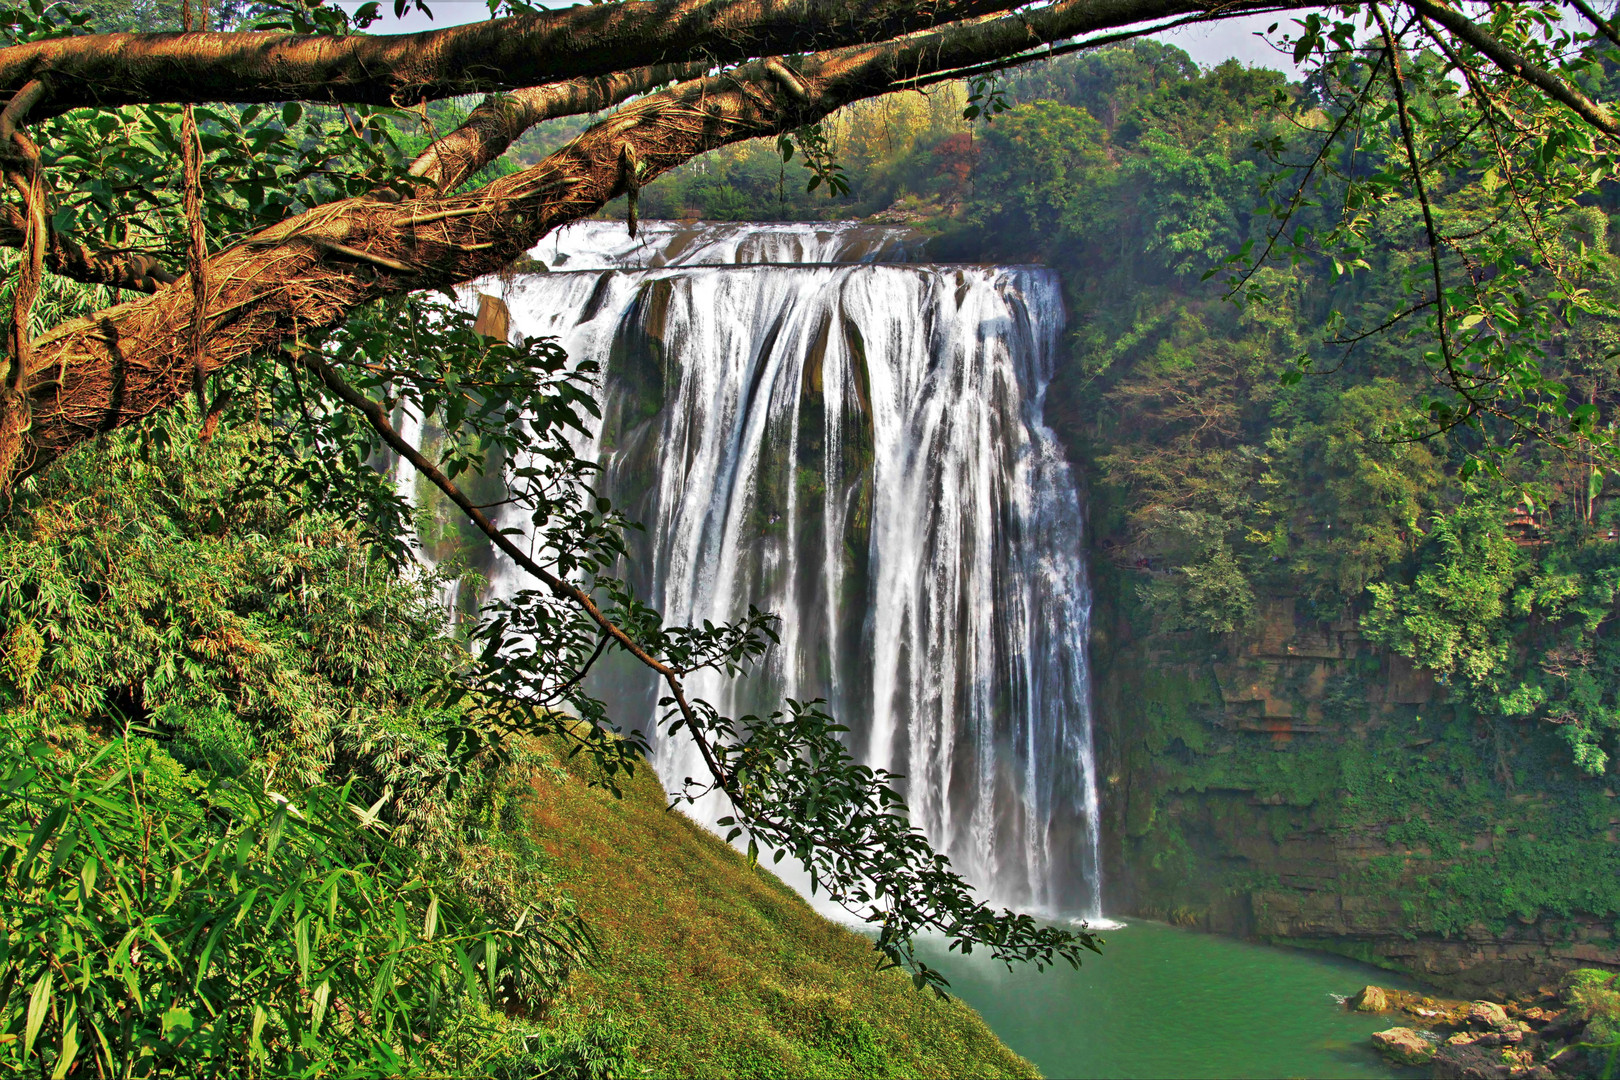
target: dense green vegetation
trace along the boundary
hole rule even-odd
[[[1212,853],[1211,830],[1235,853],[1243,831],[1370,840],[1383,854],[1337,867],[1339,889],[1386,904],[1392,933],[1447,935],[1524,920],[1574,932],[1570,919],[1620,918],[1620,858],[1610,834],[1620,650],[1612,619],[1620,576],[1620,514],[1595,442],[1535,440],[1521,412],[1451,427],[1432,370],[1433,324],[1403,313],[1426,266],[1417,201],[1388,191],[1347,212],[1356,184],[1394,166],[1393,111],[1310,182],[1277,241],[1288,257],[1259,265],[1235,293],[1225,270],[1233,253],[1265,247],[1315,145],[1343,101],[1325,74],[1306,87],[1232,62],[1202,73],[1174,48],[1143,42],[1030,67],[1000,82],[1008,110],[968,124],[916,99],[904,135],[883,144],[875,105],[829,122],[843,141],[854,192],[840,205],[768,172],[766,148],[743,149],[654,186],[643,199],[671,216],[782,217],[882,212],[932,232],[935,257],[1043,261],[1061,271],[1070,308],[1070,345],[1047,415],[1089,469],[1104,659],[1136,688],[1119,701],[1117,768],[1160,786],[1118,810],[1140,903],[1196,919],[1236,894],[1280,889],[1277,866]],[[1535,231],[1554,268],[1514,283],[1550,314],[1537,331],[1546,375],[1606,423],[1615,403],[1616,320],[1557,300],[1560,288],[1611,294],[1620,266],[1611,234],[1612,184],[1561,199],[1544,187],[1518,191],[1525,212],[1501,213],[1502,165],[1474,161],[1439,180],[1436,208],[1446,229],[1497,228],[1506,247]],[[1241,663],[1245,642],[1295,636],[1296,621],[1361,641],[1314,673],[1283,667],[1273,694],[1310,733],[1279,738],[1232,719],[1213,657]],[[1386,702],[1390,651],[1433,673],[1443,695],[1427,706]],[[1426,100],[1437,117],[1455,108],[1442,92]],[[1341,243],[1357,229],[1356,266]]]
[[[917,993],[904,973],[877,969],[870,941],[825,922],[784,886],[668,807],[657,780],[643,768],[616,789],[578,741],[505,741],[503,753],[451,756],[445,732],[490,726],[467,701],[445,703],[447,679],[467,666],[464,640],[446,630],[437,576],[400,570],[342,521],[250,487],[264,431],[232,429],[204,448],[174,419],[142,438],[111,439],[52,474],[0,532],[0,734],[4,740],[0,921],[9,928],[4,1007],[18,1037],[0,1042],[0,1061],[11,1069],[88,1057],[116,1075],[187,1075],[220,1069],[255,1075],[619,1076],[645,1071],[708,1075],[1030,1075],[967,1008]]]
[[[0,523],[0,922],[0,1065],[17,1072],[614,1076],[644,1069],[717,1074],[1028,1074],[965,1009],[909,992],[937,977],[911,953],[912,936],[933,927],[1012,959],[1073,959],[1092,939],[982,908],[899,813],[887,779],[851,762],[833,720],[812,707],[734,720],[680,697],[681,675],[744,669],[773,637],[763,612],[730,627],[670,628],[616,579],[626,521],[594,492],[571,438],[595,422],[590,376],[545,341],[488,341],[466,313],[415,296],[366,306],[345,323],[213,380],[224,433],[210,444],[178,413],[104,440],[21,486]],[[1177,803],[1209,795],[1216,832],[1368,838],[1376,853],[1342,869],[1334,887],[1391,901],[1405,935],[1620,917],[1620,858],[1607,834],[1620,712],[1612,615],[1620,567],[1601,454],[1613,398],[1614,325],[1584,295],[1612,291],[1611,188],[1563,173],[1527,193],[1483,158],[1450,170],[1432,208],[1400,192],[1391,101],[1354,98],[1378,116],[1289,196],[1290,167],[1344,108],[1357,57],[1301,86],[1233,63],[1202,73],[1172,48],[1141,42],[1049,64],[1001,80],[869,103],[776,144],[740,146],[681,168],[640,195],[643,215],[739,218],[877,215],[928,230],[940,258],[1043,260],[1063,274],[1073,330],[1049,414],[1091,476],[1102,612],[1151,648],[1115,661],[1162,668],[1120,715],[1116,762],[1156,785],[1124,804],[1123,832],[1147,902],[1197,914],[1216,895],[1299,892],[1267,866],[1214,856]],[[371,193],[457,114],[301,109],[202,110],[202,214],[217,245],[341,195]],[[882,952],[817,920],[775,880],[675,816],[582,679],[608,647],[660,658],[674,692],[665,726],[705,738],[751,844],[792,851],[841,899],[869,911]],[[386,478],[388,421],[359,420],[372,403],[381,417],[409,409],[429,429],[436,488],[527,515],[550,568],[471,629],[445,627],[433,578],[407,568],[411,507]],[[177,172],[177,109],[131,109],[110,125],[53,120],[57,228],[177,248],[181,202],[144,196]],[[1289,669],[1269,693],[1313,724],[1258,729],[1233,722],[1222,662],[1271,629],[1285,597],[1299,626],[1344,626],[1358,641],[1320,680]],[[1433,245],[1432,210],[1458,236],[1461,260],[1495,259],[1456,314],[1424,326],[1413,298]],[[1484,410],[1455,381],[1434,392],[1430,337],[1450,319],[1516,381]],[[1430,57],[1412,65],[1427,140],[1443,141],[1460,110]],[[1393,654],[1435,674],[1446,694],[1422,706],[1377,696]],[[287,2],[281,13],[301,28],[348,32],[348,16],[309,7]],[[47,326],[104,301],[66,291],[33,314]],[[62,31],[40,7],[5,24],[17,39]],[[579,130],[564,123],[526,137],[521,161]],[[443,552],[474,534],[460,524],[424,529]]]
[[[463,1072],[601,1074],[633,1070],[622,1030],[605,1021],[574,1030],[541,1023],[571,971],[591,957],[589,928],[551,884],[529,833],[515,826],[534,739],[559,740],[612,788],[640,770],[646,735],[620,730],[585,678],[603,656],[622,653],[657,673],[670,697],[658,726],[698,741],[711,768],[677,797],[724,791],[749,850],[795,854],[825,895],[861,913],[890,984],[901,967],[918,991],[940,982],[911,946],[927,930],[1009,961],[1076,962],[1092,935],[986,907],[910,823],[888,775],[859,766],[838,739],[843,729],[815,705],[732,719],[687,691],[683,680],[703,670],[738,676],[775,640],[773,615],[752,611],[731,625],[671,626],[619,580],[629,522],[591,487],[596,465],[576,452],[596,421],[595,364],[570,361],[550,339],[512,340],[459,307],[415,292],[425,277],[374,291],[375,279],[312,323],[294,315],[210,377],[206,362],[226,324],[246,326],[239,304],[222,323],[191,319],[189,414],[154,403],[49,472],[37,447],[46,405],[29,398],[32,338],[120,299],[70,278],[155,290],[190,251],[189,289],[163,292],[195,306],[217,300],[199,262],[232,248],[263,287],[252,234],[353,196],[361,215],[421,194],[412,156],[456,117],[373,107],[182,106],[163,103],[59,112],[34,124],[26,166],[51,180],[19,189],[31,223],[144,254],[135,266],[84,266],[11,258],[5,286],[17,327],[0,402],[5,504],[0,524],[3,749],[7,951],[0,955],[0,1060],[23,1070],[174,1074],[201,1069],[291,1075]],[[385,467],[397,456],[458,509],[456,525],[421,529],[440,552],[477,530],[524,570],[531,587],[491,600],[452,634],[436,612],[433,584],[410,571],[414,510]],[[172,23],[173,6],[32,5],[0,11],[0,40],[16,45],[89,33],[95,18]],[[351,12],[314,0],[268,0],[227,13],[262,28],[340,39],[376,20],[379,4]],[[296,230],[291,243],[397,273],[406,264]],[[817,132],[807,129],[792,144],[828,169]],[[53,409],[90,368],[62,367]],[[405,415],[421,425],[420,447],[395,432]],[[135,392],[122,357],[116,398]],[[53,880],[65,866],[78,871],[77,888]],[[527,551],[510,539],[524,517]]]
[[[243,456],[253,457],[252,431],[231,432],[206,449],[173,420],[140,439],[113,439],[31,490],[0,536],[0,620],[6,628],[0,707],[6,751],[6,885],[1,902],[13,945],[6,957],[7,1017],[24,1019],[22,1036],[0,1048],[12,1063],[68,1063],[84,1052],[111,1074],[234,1067],[277,1076],[359,1069],[399,1072],[468,1067],[512,1051],[501,1009],[523,1009],[550,994],[588,950],[589,937],[522,840],[505,826],[522,800],[522,758],[449,758],[443,729],[472,719],[438,701],[460,651],[444,634],[433,581],[404,575],[330,514],[296,515],[287,500],[243,495]]]
[[[1245,635],[1293,637],[1296,625],[1268,626],[1267,597],[1291,596],[1298,625],[1340,625],[1434,673],[1446,696],[1425,709],[1382,704],[1386,664],[1363,646],[1315,685],[1281,667],[1296,718],[1321,715],[1322,734],[1279,742],[1224,719],[1223,688],[1208,665],[1186,685],[1171,671],[1121,725],[1173,792],[1244,791],[1273,806],[1247,827],[1373,839],[1387,853],[1342,869],[1343,892],[1396,900],[1398,933],[1451,935],[1508,921],[1620,916],[1620,857],[1608,835],[1614,738],[1616,519],[1591,452],[1517,439],[1505,423],[1410,434],[1433,414],[1434,385],[1422,355],[1433,329],[1406,325],[1356,341],[1402,307],[1403,289],[1421,263],[1411,200],[1378,208],[1363,269],[1344,274],[1321,249],[1259,270],[1232,304],[1221,282],[1199,280],[1243,244],[1276,227],[1255,181],[1301,155],[1286,120],[1308,124],[1321,106],[1271,74],[1228,67],[1193,78],[1159,66],[1122,82],[1156,86],[1118,114],[1106,161],[1075,189],[1068,214],[1018,230],[1005,193],[1033,190],[1002,174],[948,236],[983,252],[1037,252],[1064,270],[1074,314],[1074,350],[1057,400],[1070,442],[1093,463],[1094,531],[1110,566],[1099,575],[1112,610],[1192,667]],[[1276,889],[1276,871],[1218,870],[1174,820],[1151,816],[1134,827],[1162,897],[1204,909],[1221,889]],[[1547,366],[1577,400],[1612,408],[1614,322],[1587,315],[1545,338]],[[983,136],[985,158],[1009,163],[1033,152],[1080,161],[1095,135],[1079,141],[1068,103],[1018,106]],[[1549,214],[1546,224],[1589,251],[1580,282],[1605,291],[1620,267],[1610,250],[1607,189]],[[1478,176],[1453,179],[1445,214],[1479,214]],[[1326,183],[1321,207],[1298,211],[1324,230],[1345,190]],[[1480,455],[1505,442],[1515,450],[1479,469]]]

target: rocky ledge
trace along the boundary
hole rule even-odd
[[[1392,1061],[1407,1066],[1430,1066],[1435,1080],[1564,1080],[1611,1075],[1620,1064],[1620,974],[1607,970],[1579,969],[1566,976],[1557,987],[1544,987],[1531,994],[1503,1002],[1450,1000],[1369,985],[1346,1002],[1346,1009],[1396,1017],[1406,1022],[1372,1034],[1373,1047]]]

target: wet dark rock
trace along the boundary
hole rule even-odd
[[[1487,1049],[1475,1044],[1452,1045],[1448,1044],[1440,1048],[1434,1055],[1432,1076],[1437,1080],[1510,1080],[1515,1074],[1514,1067],[1502,1062],[1500,1050]]]
[[[1485,1049],[1517,1046],[1521,1044],[1525,1037],[1524,1033],[1515,1029],[1510,1029],[1505,1031],[1471,1032],[1461,1032],[1450,1037],[1445,1044],[1449,1046],[1477,1046]]]
[[[1555,1074],[1560,1077],[1588,1077],[1597,1075],[1592,1057],[1587,1051],[1574,1047],[1568,1047],[1552,1057],[1547,1063]]]
[[[1539,1029],[1540,1037],[1547,1042],[1566,1041],[1577,1034],[1584,1025],[1584,1020],[1575,1010],[1560,1013]]]

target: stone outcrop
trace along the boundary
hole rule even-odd
[[[1390,1005],[1388,997],[1380,987],[1368,985],[1347,1001],[1347,1006],[1355,1011],[1376,1013],[1380,1013],[1390,1010]]]
[[[1523,987],[1555,981],[1563,972],[1584,965],[1620,966],[1612,921],[1580,916],[1495,928],[1477,924],[1450,938],[1419,937],[1410,939],[1398,937],[1402,922],[1399,906],[1388,899],[1333,892],[1331,884],[1306,892],[1255,891],[1252,902],[1257,912],[1248,933],[1341,951],[1360,945],[1359,956],[1381,965],[1399,968],[1448,989],[1504,997]]]
[[[1490,1028],[1501,1029],[1508,1027],[1509,1020],[1504,1007],[1493,1002],[1481,1000],[1470,1003],[1466,1019],[1471,1025]]]
[[[1218,932],[1316,947],[1413,974],[1453,993],[1502,998],[1581,966],[1620,969],[1620,939],[1613,914],[1562,910],[1531,917],[1461,920],[1436,931],[1414,922],[1412,901],[1459,862],[1422,844],[1424,806],[1395,802],[1379,820],[1345,814],[1347,777],[1335,749],[1391,741],[1391,733],[1414,732],[1397,745],[1405,760],[1421,761],[1435,740],[1420,718],[1460,715],[1441,685],[1425,671],[1365,640],[1352,617],[1318,621],[1303,600],[1288,596],[1262,598],[1254,630],[1221,638],[1162,631],[1136,599],[1141,571],[1109,564],[1097,567],[1092,649],[1097,744],[1103,785],[1105,909]],[[1457,839],[1462,855],[1493,851],[1503,835],[1516,835],[1540,794],[1524,790],[1494,820]],[[1615,844],[1620,806],[1616,801],[1609,835],[1594,842]],[[1456,831],[1457,822],[1440,820],[1435,827]]]
[[[1402,1065],[1430,1064],[1430,1075],[1438,1080],[1551,1080],[1555,1076],[1584,1077],[1599,1074],[1607,1060],[1606,1046],[1615,1040],[1613,1022],[1620,1018],[1620,993],[1613,989],[1617,979],[1600,970],[1578,969],[1567,977],[1556,991],[1543,987],[1530,997],[1498,1002],[1486,1000],[1465,1001],[1426,997],[1408,992],[1369,986],[1344,1003],[1347,1009],[1370,1012],[1369,1005],[1382,1004],[1381,1012],[1398,1016],[1406,1023],[1372,1034],[1371,1043],[1382,1055]]]
[[[1428,1063],[1436,1054],[1436,1045],[1420,1031],[1406,1027],[1397,1027],[1374,1033],[1372,1037],[1373,1045],[1381,1054],[1398,1063],[1408,1065],[1422,1065]]]
[[[1431,1076],[1439,1080],[1541,1080],[1555,1075],[1545,1066],[1536,1066],[1524,1056],[1511,1052],[1505,1053],[1470,1044],[1444,1046],[1433,1056]]]

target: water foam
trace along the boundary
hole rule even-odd
[[[534,249],[553,272],[518,276],[503,287],[517,330],[558,336],[572,357],[605,365],[604,420],[596,445],[609,493],[647,526],[631,576],[669,621],[735,620],[752,605],[781,614],[781,641],[755,676],[738,682],[698,676],[691,689],[734,715],[769,707],[784,696],[828,699],[861,760],[901,773],[913,818],[987,899],[1055,914],[1086,914],[1099,927],[1098,811],[1086,647],[1091,606],[1077,485],[1042,411],[1064,320],[1058,279],[1046,268],[918,264],[915,235],[858,223],[770,226],[644,222],[634,242],[620,222],[583,222]],[[620,667],[597,684],[626,724],[651,729],[654,689],[639,675]],[[702,773],[691,745],[664,741],[655,762],[668,785]],[[491,588],[508,593],[523,583],[498,570]]]

